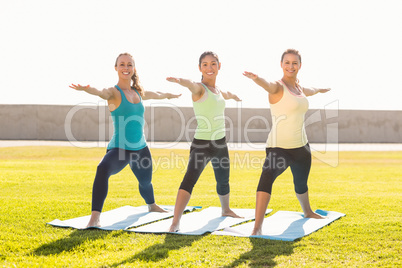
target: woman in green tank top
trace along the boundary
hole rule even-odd
[[[193,107],[197,122],[197,127],[193,141],[191,145],[189,161],[187,170],[179,189],[174,210],[174,217],[169,232],[177,232],[182,214],[190,199],[193,188],[203,170],[209,161],[211,161],[214,171],[217,184],[216,188],[222,207],[222,216],[240,217],[229,208],[229,179],[230,161],[225,136],[225,120],[224,116],[225,100],[232,99],[241,101],[236,95],[229,92],[220,91],[216,86],[216,78],[221,65],[217,55],[211,51],[207,51],[202,54],[199,60],[199,69],[202,74],[201,83],[191,81],[186,79],[170,77],[167,78],[168,81],[177,83],[189,89],[192,93]]]

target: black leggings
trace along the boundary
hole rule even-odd
[[[219,195],[224,195],[228,194],[230,190],[229,185],[229,181],[230,161],[225,137],[219,140],[200,140],[194,138],[194,139],[190,148],[190,152],[189,161],[186,173],[179,188],[185,190],[191,194],[194,187],[202,172],[210,160],[215,174],[215,178],[217,183],[216,190]]]
[[[308,143],[303,147],[293,149],[273,148],[266,148],[266,157],[259,183],[256,191],[262,191],[271,194],[272,190],[272,186],[276,178],[286,170],[290,166],[293,176],[294,186],[296,194],[302,194],[308,191],[307,182],[311,166],[311,153],[309,145]]]
[[[99,164],[97,170],[93,186],[92,199],[92,211],[97,211],[101,212],[108,192],[108,181],[110,176],[116,174],[129,164],[132,171],[137,178],[139,185],[139,192],[147,204],[152,204],[155,202],[154,197],[153,187],[151,182],[152,178],[152,161],[150,151],[148,147],[142,149],[137,151],[133,151],[116,148],[108,150],[106,154]]]

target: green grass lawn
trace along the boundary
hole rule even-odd
[[[88,149],[69,147],[16,147],[0,149],[0,267],[268,267],[272,266],[293,267],[402,267],[402,152],[339,152],[339,165],[332,167],[314,158],[309,183],[309,190],[312,208],[344,212],[346,216],[310,235],[293,242],[276,241],[254,238],[243,238],[207,235],[195,236],[138,234],[122,231],[78,230],[53,227],[45,224],[55,219],[63,220],[90,214],[92,184],[97,164],[106,152],[103,148]],[[231,171],[231,208],[255,208],[255,193],[265,152],[247,152],[231,151],[231,158],[234,162]],[[154,171],[153,182],[157,204],[174,205],[177,190],[184,174],[188,150],[171,150],[153,149]],[[127,205],[136,206],[145,205],[137,189],[137,181],[127,167],[119,174],[111,177],[104,211]],[[269,208],[273,209],[272,215],[279,210],[302,211],[294,194],[291,174],[288,169],[274,184],[273,194]],[[219,205],[212,168],[208,166],[197,183],[189,204],[206,207]]]

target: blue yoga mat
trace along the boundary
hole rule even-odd
[[[229,227],[222,230],[213,232],[212,235],[222,235],[248,237],[255,237],[274,240],[293,241],[297,239],[310,234],[318,230],[345,215],[345,214],[337,212],[321,210],[316,210],[315,213],[328,217],[325,219],[320,219],[304,218],[303,213],[287,211],[278,211],[273,215],[264,219],[262,230],[262,235],[256,236],[250,236],[254,226],[254,222],[251,222],[233,227]]]
[[[174,206],[162,206],[159,206],[169,211],[165,213],[153,212],[148,212],[148,207],[146,206],[135,207],[129,206],[125,206],[112,210],[101,213],[100,219],[101,227],[90,227],[105,230],[122,230],[143,225],[144,224],[171,217],[173,216],[173,212]],[[57,227],[67,227],[79,229],[87,229],[86,226],[89,223],[90,215],[81,217],[75,218],[62,221],[57,219],[52,221],[47,224]],[[202,207],[192,206],[186,207],[186,211],[191,211],[195,209],[199,209]]]
[[[231,209],[238,215],[245,218],[221,217],[221,207],[209,207],[198,212],[193,212],[185,214],[181,218],[179,231],[173,234],[192,235],[200,235],[244,222],[254,219],[255,213],[255,209]],[[126,230],[128,231],[142,233],[168,233],[168,231],[173,219],[170,218],[132,229]],[[272,211],[271,209],[267,209],[266,214]]]

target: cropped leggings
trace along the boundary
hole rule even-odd
[[[92,211],[97,211],[101,212],[108,192],[108,185],[109,177],[119,172],[129,164],[132,171],[139,183],[139,192],[147,204],[152,204],[155,202],[154,197],[153,187],[151,182],[152,178],[152,160],[149,148],[146,147],[137,151],[133,151],[115,148],[108,150],[106,154],[99,164],[97,168],[96,174],[93,186],[92,199]]]
[[[293,177],[294,186],[296,194],[302,194],[308,191],[307,182],[311,166],[311,153],[309,144],[306,144],[305,146],[293,149],[273,148],[266,148],[266,157],[259,183],[256,191],[262,191],[271,194],[272,190],[272,186],[276,178],[286,170],[290,166]]]
[[[185,190],[191,194],[194,187],[206,165],[211,162],[214,171],[216,182],[216,190],[219,195],[226,195],[230,192],[229,183],[230,161],[225,137],[219,140],[200,140],[194,138],[190,148],[190,152],[189,161],[186,173],[179,188]]]

